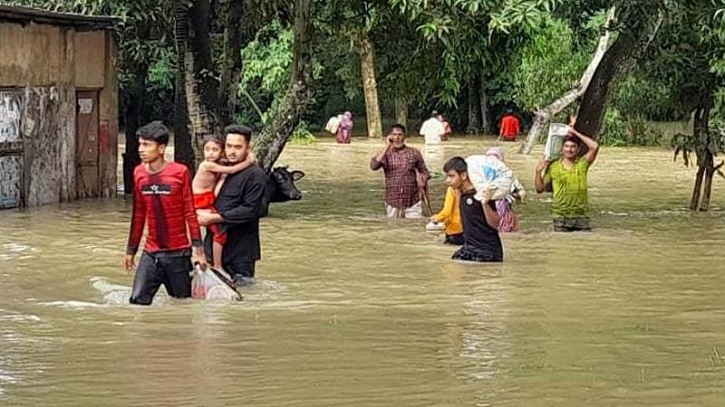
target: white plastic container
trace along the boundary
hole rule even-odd
[[[570,130],[570,126],[560,123],[550,123],[547,140],[544,151],[544,157],[550,161],[558,159],[561,155],[561,151],[564,141],[568,135]]]
[[[426,226],[426,231],[434,233],[438,233],[444,231],[445,229],[445,224],[442,222],[436,222],[430,221]]]

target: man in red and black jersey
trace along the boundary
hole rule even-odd
[[[164,152],[169,140],[169,130],[159,120],[138,129],[139,152],[142,163],[134,170],[133,212],[124,266],[130,272],[135,269],[134,259],[139,247],[145,225],[149,225],[143,252],[136,271],[130,300],[131,304],[149,305],[162,283],[170,296],[178,298],[187,298],[191,296],[190,272],[192,268],[192,245],[194,261],[205,264],[200,230],[194,207],[189,170],[182,164],[164,161]]]

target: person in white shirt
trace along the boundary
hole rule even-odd
[[[433,111],[430,118],[423,123],[420,131],[420,135],[424,136],[426,145],[435,144],[440,144],[442,141],[442,137],[445,133],[445,129],[443,123],[438,119],[438,115],[437,111]]]

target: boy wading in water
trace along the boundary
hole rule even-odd
[[[463,231],[463,226],[461,222],[460,205],[460,192],[452,187],[449,186],[446,192],[443,209],[437,214],[429,218],[433,222],[443,222],[445,225],[445,239],[444,243],[454,245],[460,246],[464,244]]]
[[[466,161],[461,157],[453,157],[445,164],[444,169],[447,184],[460,192],[460,211],[463,228],[463,247],[454,253],[452,258],[458,260],[484,262],[503,262],[503,250],[497,227],[499,226],[500,218],[497,212],[495,201],[491,200],[492,190],[481,191],[477,192],[468,175],[468,167]]]
[[[591,231],[589,215],[588,194],[588,170],[596,159],[599,151],[599,144],[589,137],[571,128],[569,135],[562,146],[562,157],[556,161],[550,162],[542,159],[536,169],[534,181],[537,193],[542,193],[546,190],[547,184],[551,184],[553,192],[552,207],[554,230],[558,232]],[[589,150],[583,157],[579,157],[580,145],[583,141]]]
[[[249,154],[245,160],[236,164],[228,166],[222,164],[224,142],[216,136],[210,136],[205,139],[203,147],[204,153],[204,161],[200,163],[192,183],[196,213],[205,212],[217,213],[214,207],[215,197],[215,189],[219,181],[223,180],[226,175],[239,172],[254,164],[255,158],[253,154]],[[213,240],[212,250],[213,268],[222,269],[222,257],[223,247],[226,242],[226,234],[222,223],[208,225],[208,231],[212,234]]]
[[[192,245],[194,261],[204,266],[206,262],[202,246],[200,229],[194,208],[189,171],[183,164],[165,161],[164,152],[169,140],[169,130],[160,122],[153,122],[138,129],[136,134],[139,139],[139,153],[142,163],[134,169],[133,210],[129,238],[124,263],[126,270],[135,274],[130,300],[131,304],[150,305],[159,287],[163,284],[170,296],[177,298],[191,298]],[[134,261],[146,224],[149,228],[142,255],[137,268]]]

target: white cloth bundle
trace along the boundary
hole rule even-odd
[[[513,172],[507,167],[505,163],[493,156],[489,155],[470,155],[466,160],[468,167],[468,174],[470,179],[477,191],[476,198],[481,200],[485,191],[492,190],[491,199],[496,200],[504,199],[511,191],[514,180]]]
[[[336,134],[339,128],[341,121],[342,116],[340,115],[338,116],[334,116],[329,119],[325,127],[325,130],[333,134]]]

